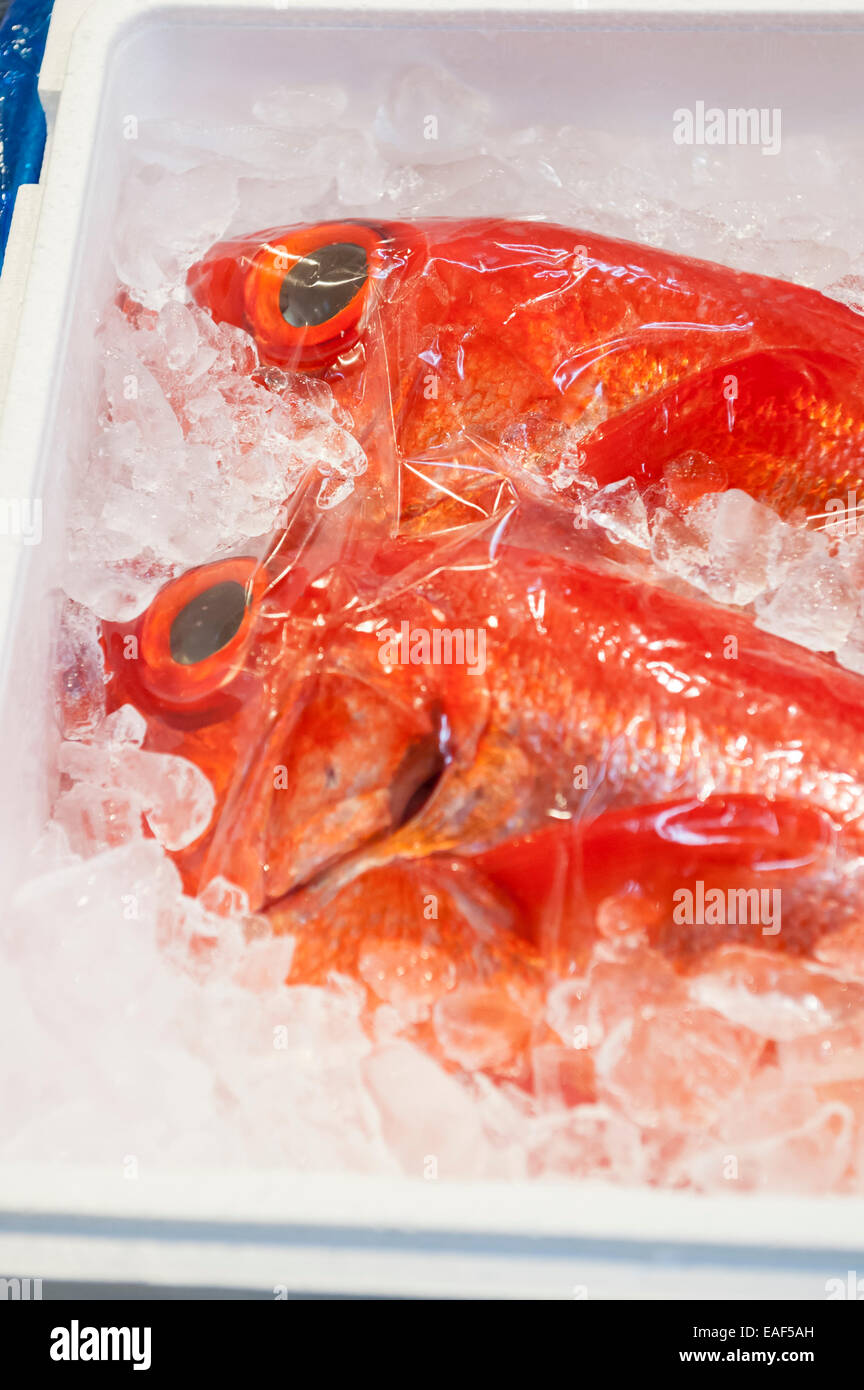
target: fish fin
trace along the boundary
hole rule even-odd
[[[530,925],[531,935],[548,959],[563,958],[578,963],[590,949],[602,903],[614,899],[622,905],[620,920],[663,932],[674,916],[675,896],[684,890],[693,892],[697,883],[723,891],[789,887],[796,880],[830,865],[838,843],[838,831],[828,814],[805,802],[738,793],[611,809],[590,821],[553,822],[525,835],[501,842],[472,860],[496,888],[510,896]],[[666,936],[670,951],[680,955],[702,939],[698,934]],[[799,924],[787,913],[785,944],[800,936],[812,914],[806,909]]]
[[[586,889],[593,898],[607,896],[628,875],[635,874],[649,881],[672,872],[678,878],[701,865],[746,867],[761,872],[796,870],[813,864],[835,846],[838,832],[830,816],[812,805],[790,799],[771,800],[761,795],[740,794],[693,797],[631,807],[613,808],[591,820],[554,821],[523,836],[502,842],[475,858],[485,873],[520,898],[536,890],[538,874],[549,875],[560,855],[579,856]]]
[[[841,401],[855,401],[859,393],[856,365],[825,351],[757,351],[699,372],[637,404],[600,427],[584,442],[584,469],[602,486],[635,474],[639,487],[647,487],[667,477],[668,467],[693,459],[695,466],[668,478],[671,494],[682,506],[689,506],[705,494],[738,487],[789,516],[801,509],[820,512],[819,497],[839,489],[802,458],[802,439],[820,416],[815,404],[826,403],[833,409],[824,411],[826,441],[833,427],[829,422]]]

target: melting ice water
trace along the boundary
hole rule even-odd
[[[533,1051],[534,1098],[469,1070],[499,1045],[492,1017],[481,1035],[465,1035],[457,997],[433,1018],[442,1051],[468,1070],[445,1070],[404,1038],[405,1025],[424,1015],[423,972],[403,971],[366,1029],[359,985],[337,977],[328,988],[284,987],[293,944],[272,937],[236,888],[216,880],[197,901],[185,897],[168,851],[191,841],[208,818],[214,793],[200,773],[181,759],[144,751],[142,719],[127,708],[107,717],[97,618],[124,620],[141,611],[168,578],[266,536],[283,501],[311,464],[322,473],[321,505],[338,505],[364,467],[363,453],[325,386],[285,373],[256,382],[250,340],[184,302],[185,271],[218,237],[262,227],[348,216],[540,216],[812,284],[864,313],[864,205],[859,201],[861,145],[827,151],[814,140],[789,138],[771,161],[746,151],[698,150],[570,128],[507,129],[482,95],[431,69],[403,75],[369,128],[339,87],[263,92],[245,124],[226,129],[159,122],[141,128],[117,217],[113,252],[118,281],[141,311],[131,317],[107,304],[95,342],[103,380],[89,455],[71,460],[75,472],[58,662],[65,675],[61,783],[53,819],[7,918],[2,1009],[15,1041],[0,1082],[3,1156],[80,1158],[108,1164],[272,1164],[307,1169],[421,1173],[433,1154],[439,1176],[596,1176],[727,1189],[724,1155],[737,1154],[739,1187],[832,1189],[864,1182],[864,933],[856,923],[822,940],[816,964],[770,960],[757,950],[722,948],[688,984],[645,944],[619,902],[604,904],[600,945],[584,979],[555,983],[547,1000],[548,1037]],[[629,481],[596,492],[585,501],[586,521],[716,601],[750,608],[760,626],[806,643],[864,674],[864,613],[858,608],[862,548],[791,528],[740,492],[712,496],[683,516],[644,504]],[[427,111],[442,112],[434,142],[424,137]]]

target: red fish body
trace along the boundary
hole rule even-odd
[[[206,834],[175,856],[190,892],[222,874],[298,943],[291,980],[325,981],[334,969],[362,979],[375,1001],[389,1003],[410,978],[420,1037],[435,1009],[455,1037],[477,1035],[472,1065],[523,1077],[526,1048],[545,1035],[534,1014],[543,973],[576,969],[609,899],[634,904],[655,944],[680,963],[719,937],[671,930],[670,895],[684,877],[730,887],[782,882],[789,890],[784,933],[780,948],[806,952],[824,927],[861,907],[854,864],[864,808],[864,705],[860,678],[753,627],[748,618],[639,581],[547,540],[583,482],[632,477],[646,490],[687,453],[712,465],[689,479],[690,493],[738,486],[787,515],[816,515],[864,479],[864,414],[857,385],[864,325],[851,311],[808,290],[545,224],[481,221],[381,227],[358,223],[279,231],[215,247],[188,277],[198,302],[254,336],[263,363],[320,376],[351,415],[370,464],[348,506],[324,512],[302,491],[264,559],[238,558],[193,570],[166,588],[134,624],[105,626],[113,707],[132,702],[148,717],[147,748],[181,754],[208,774],[217,800]]]

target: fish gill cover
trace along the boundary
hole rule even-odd
[[[69,452],[72,491],[56,653],[58,748],[53,816],[6,917],[8,1018],[39,1087],[9,1084],[2,1151],[141,1163],[250,1163],[437,1176],[598,1176],[700,1189],[859,1190],[864,1179],[864,741],[861,498],[864,245],[856,216],[860,144],[833,150],[832,195],[801,229],[800,188],[824,176],[825,150],[801,136],[776,152],[686,149],[586,130],[508,129],[483,97],[443,72],[405,73],[371,122],[338,86],[263,93],[244,126],[147,121],[136,131],[112,245],[118,285],[95,337],[101,379],[88,450]]]

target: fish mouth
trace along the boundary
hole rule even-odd
[[[259,910],[264,914],[287,905],[308,893],[335,892],[364,868],[371,853],[378,860],[388,841],[416,822],[419,836],[423,814],[438,792],[452,758],[448,721],[438,706],[433,712],[433,726],[429,733],[409,744],[387,786],[381,789],[380,805],[383,823],[362,839],[350,841],[342,848],[301,868],[288,889],[265,900]]]
[[[389,796],[391,819],[390,834],[401,829],[420,815],[437,790],[450,759],[446,720],[440,710],[435,710],[434,728],[431,734],[408,748],[390,785]]]

